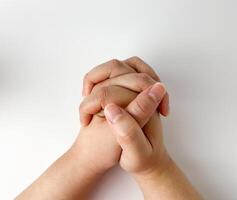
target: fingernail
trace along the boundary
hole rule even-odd
[[[113,104],[109,104],[105,107],[104,112],[104,113],[106,117],[111,123],[115,123],[117,119],[121,116],[122,112],[122,111],[117,105]]]
[[[165,89],[165,88],[164,84],[163,84],[159,82],[158,82],[154,84],[148,93],[148,95],[152,97],[154,100],[155,101],[157,102],[161,100],[164,95],[166,90]]]

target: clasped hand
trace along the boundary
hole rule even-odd
[[[109,169],[118,164],[126,171],[134,177],[140,187],[146,200],[201,200],[200,196],[173,161],[170,157],[164,145],[162,125],[160,115],[167,116],[169,112],[169,97],[166,89],[164,85],[151,67],[138,57],[132,57],[124,61],[112,60],[96,67],[86,74],[83,83],[83,92],[84,98],[79,108],[81,125],[80,133],[69,150],[57,160],[35,181],[16,198],[19,200],[64,200],[89,199],[94,186]]]

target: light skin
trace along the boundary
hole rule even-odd
[[[19,195],[16,199],[88,199],[91,191],[94,185],[108,169],[119,163],[123,169],[130,173],[138,183],[144,195],[145,199],[171,199],[202,199],[176,166],[168,154],[163,143],[162,134],[162,128],[159,114],[156,110],[165,116],[169,113],[168,99],[168,95],[163,84],[159,83],[159,78],[149,66],[140,59],[133,57],[122,62],[115,60],[98,66],[88,73],[84,81],[83,94],[86,96],[80,107],[80,115],[83,126],[78,137],[70,149],[60,158],[42,175],[35,182]],[[104,108],[104,112],[100,112]]]
[[[154,114],[149,122],[142,129],[139,123],[129,110],[123,109],[115,104],[110,104],[105,107],[105,115],[111,127],[113,128],[115,136],[122,149],[122,152],[120,162],[121,167],[133,176],[139,185],[144,195],[144,199],[149,200],[161,199],[164,200],[190,200],[188,199],[197,200],[201,200],[200,196],[166,152],[162,139],[161,132],[162,132],[159,114],[155,113]],[[146,97],[147,102],[151,100],[150,105],[156,101],[147,98]],[[154,107],[150,106],[150,111],[154,110]]]

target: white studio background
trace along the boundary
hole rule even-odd
[[[168,88],[171,98],[171,114],[168,119],[164,119],[165,139],[169,151],[174,159],[206,199],[224,200],[232,200],[237,199],[237,128],[236,124],[237,100],[237,43],[236,12],[237,2],[233,0],[165,0],[102,0],[98,1],[86,0],[0,0],[0,162],[0,199],[12,199],[36,178],[58,157],[71,145],[79,130],[78,107],[81,100],[82,79],[84,74],[93,67],[112,58],[124,59],[133,55],[139,56],[153,66]],[[141,200],[142,196],[133,179],[116,167],[106,175],[94,192],[94,200],[136,200]]]

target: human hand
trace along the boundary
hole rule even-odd
[[[140,92],[157,82],[155,80],[145,73],[138,73],[131,70],[134,68],[130,68],[122,62],[112,61],[99,66],[88,73],[84,83],[84,93],[89,94],[85,91],[91,91],[90,95],[86,96],[80,106],[80,118],[83,125],[81,128],[78,138],[73,146],[76,151],[80,152],[80,157],[85,159],[85,164],[87,161],[89,166],[94,168],[95,172],[104,172],[113,166],[118,163],[121,153],[121,149],[111,132],[111,130],[103,115],[97,114],[109,103],[116,103],[122,107],[126,107],[137,95]],[[92,89],[85,89],[88,88],[87,82],[93,81],[94,83],[99,80],[103,80],[108,77],[105,75],[109,73],[111,69],[110,78],[95,85],[93,85]],[[151,76],[158,78],[150,67],[146,66],[141,69],[153,75]],[[168,102],[161,99],[165,103],[164,106],[167,112]],[[143,120],[142,127],[148,120],[147,121]],[[127,74],[123,74],[130,70],[131,72]],[[140,64],[137,68],[142,68]],[[100,162],[95,162],[95,160],[100,160]]]
[[[159,77],[151,67],[138,57],[134,56],[127,59],[123,61],[120,61],[116,59],[111,60],[98,66],[94,68],[85,75],[83,82],[83,93],[82,91],[83,96],[87,96],[94,90],[111,85],[119,85],[139,93],[148,87],[153,83],[150,79],[153,79],[153,81],[159,82],[161,81]],[[169,107],[169,96],[167,92],[159,105],[158,110],[163,116],[167,116],[170,110]],[[85,125],[89,124],[90,121],[94,113],[87,113],[87,115],[83,115],[84,111],[86,114],[86,109],[81,112],[81,123]],[[129,74],[132,73],[136,76],[133,82],[129,80],[130,76],[120,76],[123,75],[127,75]],[[145,84],[148,82],[150,84]],[[139,80],[139,82],[136,81]]]
[[[80,111],[84,125],[81,129],[79,137],[71,148],[48,168],[39,178],[15,199],[33,199],[87,199],[96,181],[100,179],[100,175],[119,161],[122,167],[133,174],[139,183],[146,199],[156,199],[162,197],[162,200],[169,199],[201,199],[185,178],[174,164],[167,165],[170,160],[163,145],[162,134],[162,130],[159,115],[155,110],[158,105],[159,110],[164,116],[168,114],[168,95],[165,91],[163,85],[159,83],[154,84],[154,80],[158,80],[153,70],[148,67],[144,62],[137,58],[133,58],[126,60],[127,64],[124,69],[123,64],[115,60],[111,63],[120,64],[114,70],[113,66],[103,65],[91,72],[84,82],[84,94],[89,95],[85,99],[81,107]],[[119,105],[123,116],[116,119],[112,117],[111,107]],[[131,83],[127,84],[124,80],[134,80],[129,77],[136,77],[138,81],[138,88]],[[105,108],[106,118],[113,123],[108,123],[104,117],[98,114],[101,109]],[[157,88],[153,90],[159,95],[150,95],[152,85]],[[143,75],[134,75],[134,72],[143,72]],[[150,141],[158,141],[157,145]],[[111,134],[113,129],[116,137]],[[151,75],[151,77],[145,75],[144,72]],[[102,69],[109,69],[108,73]],[[129,76],[125,73],[132,73]],[[141,92],[138,96],[137,97],[137,92]],[[95,75],[98,71],[100,75]],[[117,105],[111,104],[109,103],[116,103]],[[149,130],[158,130],[156,132]],[[153,145],[160,148],[154,148]],[[123,150],[121,155],[121,146]],[[123,74],[125,79],[120,75]],[[94,88],[94,84],[98,83]],[[162,177],[160,175],[163,170]]]
[[[144,195],[144,199],[149,200],[154,200],[158,199],[167,200],[201,200],[202,198],[169,156],[165,149],[162,138],[162,132],[159,114],[155,111],[165,93],[165,88],[160,83],[156,83],[141,93],[124,109],[115,104],[108,104],[105,108],[104,112],[107,120],[114,132],[116,138],[122,149],[120,164],[122,168],[131,173],[138,183]],[[143,129],[141,128],[143,123],[151,117],[150,121],[145,125]],[[139,110],[137,106],[139,103]]]
[[[124,80],[129,80],[129,85],[134,87],[131,83],[135,82],[140,89],[147,87],[155,82],[152,78],[143,74],[135,75],[135,73],[127,75],[125,79],[118,77],[102,82],[93,88],[91,94],[86,97],[80,107],[80,111],[83,119],[83,114],[85,111],[84,117],[94,115],[90,124],[81,128],[80,133],[77,139],[70,149],[55,162],[49,169],[21,194],[16,198],[24,200],[32,198],[37,199],[87,199],[88,196],[95,183],[106,170],[118,163],[121,152],[121,148],[114,137],[111,133],[111,130],[105,118],[96,113],[108,103],[115,103],[125,108],[137,95],[137,91],[136,86],[134,91],[120,86],[118,85],[124,85]],[[116,83],[116,86],[109,86],[109,81]]]
[[[105,119],[96,113],[90,124],[81,128],[80,133],[78,137],[70,149],[56,161],[31,185],[16,198],[19,199],[59,199],[87,199],[89,194],[95,183],[106,170],[116,164],[119,160],[121,149],[115,138],[111,133],[111,129]],[[86,97],[80,107],[80,111],[87,110],[87,105],[94,105],[98,104],[93,99],[98,100],[97,102],[104,102],[104,105],[113,102],[123,107],[124,107],[136,97],[137,93],[131,90],[117,86],[101,87],[97,86],[90,95]],[[143,81],[140,76],[136,79],[132,78],[131,80],[136,81],[141,85]],[[147,79],[146,85],[154,81]],[[93,114],[94,106],[92,106],[92,109],[88,108]],[[92,104],[90,102],[92,99]]]
[[[129,90],[125,88],[118,86],[108,86],[110,87],[103,88],[92,93],[83,100],[80,107],[80,111],[81,115],[88,115],[83,112],[85,111],[95,113],[91,120],[90,124],[81,127],[80,132],[76,140],[71,149],[78,155],[80,162],[88,168],[91,168],[93,172],[99,174],[103,173],[113,166],[118,163],[121,152],[121,149],[115,138],[111,133],[111,129],[108,124],[104,116],[98,113],[101,109],[101,105],[106,105],[113,102],[123,107],[124,107],[136,97],[137,93]]]
[[[156,83],[148,88],[142,92],[124,109],[123,109],[115,104],[108,104],[105,108],[104,112],[107,120],[112,128],[115,136],[122,149],[122,152],[120,160],[120,164],[122,168],[134,175],[138,175],[147,173],[151,173],[154,169],[156,170],[160,170],[164,169],[169,162],[169,157],[167,153],[163,142],[162,133],[163,132],[159,115],[155,110],[158,107],[166,92],[164,85],[160,83]],[[146,125],[143,127],[144,123]]]

